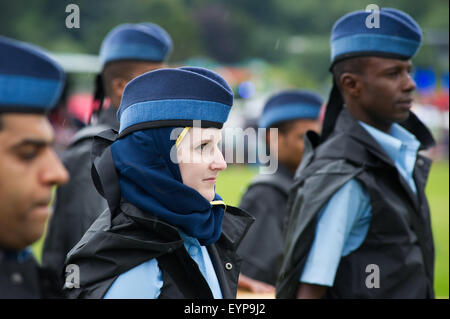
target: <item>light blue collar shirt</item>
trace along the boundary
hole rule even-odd
[[[398,171],[408,184],[415,194],[417,193],[415,183],[413,177],[413,172],[420,143],[414,135],[398,124],[394,123],[391,128],[389,135],[363,122],[359,122],[378,143],[393,161]]]

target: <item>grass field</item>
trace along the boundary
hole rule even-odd
[[[433,164],[430,174],[426,190],[430,205],[432,220],[433,233],[435,244],[436,255],[435,272],[435,292],[437,297],[442,298],[448,298],[449,294],[449,164],[446,160],[445,162],[437,162]],[[235,206],[239,204],[239,201],[250,180],[258,171],[257,167],[253,166],[231,166],[219,176],[216,189],[217,193],[221,195],[227,204]],[[33,245],[33,250],[39,261],[40,259],[43,239]]]

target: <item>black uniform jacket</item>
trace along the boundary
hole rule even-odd
[[[287,214],[286,213],[288,194],[293,182],[293,173],[280,163],[278,169],[274,174],[260,174],[256,176],[252,180],[241,200],[239,207],[246,211],[255,218],[255,222],[249,230],[238,250],[239,255],[243,256],[243,260],[241,269],[241,273],[251,278],[268,283],[268,284],[275,285],[282,257],[284,244],[284,234]]]
[[[119,275],[148,260],[156,258],[163,275],[163,285],[160,298],[212,298],[212,294],[196,263],[189,255],[185,248],[177,228],[162,221],[148,213],[143,212],[129,203],[122,201],[117,213],[112,215],[108,209],[97,219],[79,243],[69,253],[66,264],[76,264],[79,268],[80,288],[65,289],[69,298],[102,298]],[[236,254],[236,250],[242,238],[253,220],[249,215],[237,208],[227,207],[223,222],[222,234],[217,242],[206,247],[212,261],[221,289],[224,298],[235,298],[241,260]]]
[[[368,192],[371,201],[372,215],[368,233],[362,245],[347,256],[342,258],[337,271],[333,287],[327,289],[326,297],[337,298],[422,298],[433,297],[433,283],[434,251],[429,210],[424,191],[431,161],[418,153],[413,175],[417,190],[417,195],[413,193],[407,183],[398,172],[393,162],[380,146],[344,108],[339,116],[332,135],[323,143],[319,145],[319,136],[311,132],[306,133],[304,158],[296,174],[295,181],[288,200],[289,220],[283,262],[277,284],[277,298],[295,298],[300,277],[312,243],[317,222],[317,214],[323,206],[339,188],[352,178],[358,180]],[[407,121],[401,124],[418,138],[421,143],[420,149],[425,149],[435,144],[431,134],[412,112]],[[380,287],[374,289],[366,285],[366,267],[370,264],[380,265]]]

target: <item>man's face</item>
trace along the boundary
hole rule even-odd
[[[303,119],[305,120],[295,120],[285,133],[278,132],[278,157],[279,161],[293,171],[295,171],[302,159],[304,145],[303,138],[306,132],[310,130],[317,132],[319,131],[319,123],[315,120]]]
[[[410,75],[411,67],[411,61],[404,61],[396,59],[390,59],[374,57],[366,58],[365,70],[361,78],[361,88],[358,103],[367,120],[361,119],[364,121],[372,121],[368,123],[376,127],[380,124],[383,125],[390,125],[395,122],[400,122],[404,121],[408,118],[413,99],[412,94],[415,88],[415,84]]]
[[[183,183],[184,184],[196,190],[208,201],[213,201],[215,194],[215,185],[219,173],[228,167],[221,152],[220,145],[222,137],[220,129],[214,128],[204,128],[192,127],[184,137],[178,147],[177,152],[178,163]]]
[[[23,249],[37,240],[42,236],[46,220],[49,214],[49,205],[51,198],[52,186],[65,183],[68,179],[68,174],[52,148],[54,136],[52,128],[45,116],[32,114],[10,114],[1,115],[3,127],[0,131],[0,246],[7,249],[18,250]]]

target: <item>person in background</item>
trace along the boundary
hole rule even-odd
[[[62,297],[52,275],[41,269],[32,254],[30,246],[42,236],[50,210],[50,204],[53,185],[63,185],[68,179],[68,174],[52,147],[55,137],[51,126],[46,116],[47,112],[53,108],[60,97],[64,81],[64,74],[60,66],[55,62],[40,48],[21,42],[0,36],[0,298],[53,298]]]
[[[368,28],[366,24],[370,13],[363,11],[349,13],[336,22],[331,33],[331,67],[334,83],[327,106],[321,136],[307,133],[304,159],[295,182],[296,188],[291,194],[289,209],[290,217],[283,262],[277,286],[277,298],[433,298],[434,248],[429,208],[424,191],[431,161],[417,152],[434,146],[434,140],[427,128],[411,111],[415,84],[411,77],[411,60],[420,46],[422,35],[419,25],[407,14],[396,9],[382,8],[379,12],[379,28]]]
[[[286,90],[276,94],[269,98],[264,107],[258,126],[262,128],[267,128],[266,137],[266,143],[269,147],[271,154],[278,154],[278,170],[272,174],[260,174],[253,178],[241,200],[239,207],[245,210],[255,217],[255,221],[242,243],[238,252],[243,258],[239,283],[239,287],[254,292],[269,292],[274,291],[283,251],[284,243],[284,231],[286,220],[286,209],[289,191],[292,185],[295,172],[302,160],[303,148],[303,137],[308,130],[319,132],[318,118],[323,101],[321,97],[313,92],[305,90]],[[277,140],[271,140],[269,129],[274,128],[278,130]]]
[[[100,110],[97,122],[92,125],[86,127],[75,134],[68,148],[63,154],[62,159],[72,178],[66,185],[57,189],[54,204],[54,209],[45,239],[42,257],[43,267],[57,274],[61,289],[63,285],[64,271],[63,267],[66,256],[69,251],[81,238],[92,223],[107,207],[107,203],[96,190],[91,177],[91,152],[93,137],[101,131],[111,128],[118,130],[119,126],[116,116],[116,112],[119,105],[125,85],[133,78],[146,72],[166,66],[166,62],[172,50],[172,42],[170,36],[159,25],[149,23],[119,25],[108,33],[101,46],[100,53],[100,59],[102,66],[101,74],[97,78],[97,84],[95,96],[101,107],[105,96],[110,100],[110,108]]]
[[[133,80],[126,86],[119,111],[120,127],[118,135],[111,130],[100,133],[94,143],[93,152],[95,157],[93,175],[97,187],[107,200],[109,207],[94,223],[75,247],[68,253],[67,265],[71,264],[79,266],[79,288],[68,273],[65,290],[69,298],[104,298],[108,299],[137,298],[236,298],[240,261],[235,251],[253,219],[242,210],[226,205],[215,191],[215,183],[219,173],[227,166],[220,149],[222,125],[227,119],[233,103],[233,93],[226,81],[214,72],[201,68],[183,67],[174,69],[165,69],[149,72]]]

